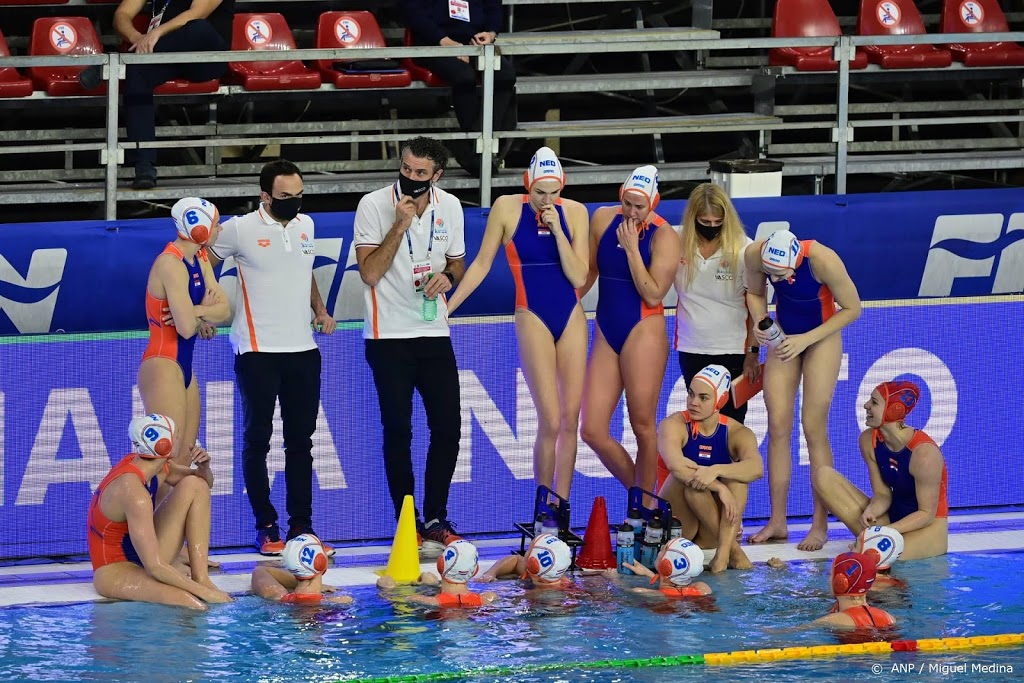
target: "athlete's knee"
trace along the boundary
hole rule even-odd
[[[192,500],[210,500],[210,487],[202,477],[189,475],[182,478],[174,487],[174,492],[180,492],[178,495],[187,496]]]
[[[580,433],[581,437],[586,444],[593,447],[597,444],[600,444],[610,439],[610,433],[607,424],[603,424],[598,421],[588,420],[584,420]]]
[[[819,493],[830,488],[841,476],[835,468],[827,465],[814,468],[811,473],[811,480],[814,490]]]
[[[554,409],[537,410],[538,424],[538,438],[550,439],[556,438],[559,432],[561,424],[561,417],[556,406]]]

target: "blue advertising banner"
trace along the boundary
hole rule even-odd
[[[1020,454],[1024,436],[1020,339],[1024,313],[1020,298],[991,297],[978,300],[865,308],[862,318],[844,332],[845,354],[830,417],[830,431],[837,468],[861,487],[867,487],[866,471],[857,448],[866,399],[876,383],[897,377],[918,381],[924,396],[907,422],[930,433],[943,450],[949,470],[949,502],[955,508],[1023,503],[1024,467]],[[6,530],[0,558],[85,553],[86,511],[91,491],[128,448],[127,422],[142,411],[134,381],[145,341],[140,333],[7,338],[0,345],[0,527]],[[506,317],[454,326],[452,336],[461,373],[463,424],[460,458],[451,492],[450,515],[463,533],[509,531],[515,521],[529,520],[534,491],[531,457],[538,421],[513,347],[513,323]],[[390,538],[395,527],[383,474],[378,406],[358,326],[349,324],[331,337],[318,337],[324,357],[322,401],[314,443],[314,526],[326,540]],[[213,454],[215,477],[212,539],[215,546],[245,546],[253,541],[253,520],[243,489],[240,454],[242,442],[241,413],[227,337],[223,333],[211,342],[197,342],[195,367],[203,400],[200,440]],[[613,522],[625,514],[625,492],[581,442],[572,495],[574,525],[585,525],[595,495],[605,495]],[[794,467],[789,510],[794,516],[811,513],[806,447],[796,430],[792,442]],[[658,416],[683,408],[686,394],[675,360],[670,358]],[[283,452],[278,422],[270,456],[275,504],[284,517]],[[421,406],[416,405],[413,448],[416,473],[422,474],[427,432]],[[768,516],[768,484],[764,479],[752,484],[746,518]],[[747,420],[765,454],[767,417],[760,397],[755,397]],[[610,430],[633,455],[636,443],[618,408]]]
[[[735,202],[750,235],[758,237],[786,227],[803,239],[817,239],[840,253],[864,301],[1024,292],[1024,189],[739,199]],[[169,218],[125,221],[3,225],[0,243],[0,334],[107,331],[145,329],[144,292],[149,266],[175,233]],[[327,306],[340,321],[363,318],[361,287],[352,240],[353,213],[315,214],[317,230],[316,276]],[[487,280],[459,311],[463,316],[512,314],[515,288],[505,259],[499,255]],[[466,209],[466,243],[470,260],[479,248],[486,221],[487,209]],[[664,201],[658,211],[672,222],[679,222],[686,202]],[[234,286],[234,267],[230,260],[223,266],[224,286],[230,293]],[[599,293],[594,291],[583,302],[592,311]],[[665,303],[674,306],[673,292]]]

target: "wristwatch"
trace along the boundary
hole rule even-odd
[[[455,278],[452,272],[448,271],[443,271],[441,274],[447,277],[449,280],[452,286],[455,286]]]
[[[747,353],[755,354],[759,354],[760,352],[760,346],[751,346],[747,348]]]

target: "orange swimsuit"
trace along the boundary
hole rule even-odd
[[[862,605],[843,610],[842,613],[848,615],[853,621],[855,627],[859,629],[866,628],[885,628],[895,624],[895,619],[889,614],[883,610],[867,605]]]
[[[706,595],[695,586],[684,586],[680,587],[676,586],[663,586],[659,588],[659,592],[670,598],[695,597],[702,597]]]
[[[99,485],[91,500],[87,518],[88,532],[88,546],[90,558],[94,570],[106,565],[122,562],[131,562],[143,566],[131,543],[127,521],[115,522],[106,517],[101,508],[100,501],[106,486],[119,477],[125,474],[135,474],[145,486],[147,484],[144,475],[133,462],[134,455],[129,454],[113,467]]]
[[[143,361],[152,358],[165,358],[177,362],[181,368],[186,389],[190,386],[193,378],[192,365],[195,336],[187,339],[180,336],[174,326],[163,324],[164,310],[167,306],[167,300],[155,298],[147,289],[145,306],[150,336],[148,345],[143,356]],[[201,304],[206,290],[201,262],[208,260],[206,249],[200,249],[192,264],[188,263],[179,248],[170,242],[160,255],[170,254],[182,260],[189,274],[188,292],[193,305]]]
[[[483,605],[482,599],[480,595],[472,592],[459,594],[441,592],[436,597],[440,607],[479,607]]]

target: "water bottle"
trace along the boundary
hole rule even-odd
[[[682,537],[682,533],[681,522],[678,518],[674,517],[671,520],[668,540],[669,542],[675,539]]]
[[[559,527],[556,518],[550,514],[545,514],[542,519],[541,526],[541,533],[551,534],[557,537],[559,536]]]
[[[640,563],[653,571],[655,567],[657,557],[660,551],[663,539],[663,527],[660,519],[656,518],[652,518],[648,524],[645,532],[640,554]]]
[[[765,335],[766,339],[765,343],[769,348],[773,349],[783,342],[787,338],[775,320],[767,316],[758,322],[758,327]]]
[[[634,573],[629,569],[625,568],[626,565],[631,565],[634,560],[634,536],[632,524],[624,523],[617,528],[616,539],[616,554],[618,573],[629,575]]]
[[[424,291],[421,309],[421,316],[423,321],[428,322],[436,321],[438,309],[437,297],[428,298]],[[428,283],[433,277],[435,273],[428,273],[427,278]]]
[[[636,508],[633,508],[628,511],[626,523],[630,525],[634,532],[634,544],[638,546],[642,543],[644,522],[640,510]]]
[[[541,535],[543,531],[544,522],[546,514],[543,512],[538,512],[535,519],[533,527],[533,533],[534,537]]]

